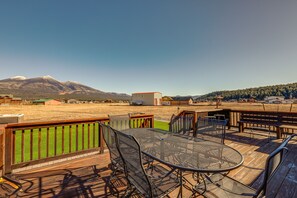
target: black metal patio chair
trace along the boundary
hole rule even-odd
[[[109,126],[117,130],[122,130],[129,129],[131,128],[130,119],[130,115],[128,114],[124,114],[122,115],[108,115],[109,119]]]
[[[100,122],[99,121],[99,126],[101,129],[102,130],[103,138],[107,146],[109,151],[110,157],[111,162],[110,167],[112,171],[111,178],[117,174],[118,173],[123,173],[124,169],[124,164],[121,157],[117,147],[116,145],[116,141],[114,132],[111,128],[111,127]]]
[[[197,122],[196,131],[196,137],[201,138],[206,140],[218,142],[224,144],[225,138],[226,127],[228,120],[221,120],[213,118],[205,118],[199,117]]]
[[[126,176],[129,184],[128,189],[126,196],[128,197],[132,195],[132,193],[137,193],[145,197],[161,197],[166,195],[179,186],[179,182],[177,176],[171,173],[173,171],[168,171],[163,167],[158,165],[152,170],[148,175],[143,166],[143,161],[140,145],[134,137],[115,130],[116,137],[117,141],[117,145],[124,163],[125,171]]]
[[[265,196],[268,182],[271,177],[272,177],[279,166],[282,162],[288,150],[286,146],[292,137],[290,136],[276,149],[268,156],[264,173],[264,178],[262,183],[258,189],[254,189],[241,183],[240,182],[222,174],[214,174],[210,176],[205,175],[206,189],[202,190],[204,187],[200,185],[196,186],[196,191],[203,194],[204,196],[209,198],[214,197],[227,198],[234,197],[252,197]]]

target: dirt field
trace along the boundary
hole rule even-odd
[[[39,121],[60,120],[70,119],[87,118],[106,116],[109,114],[118,114],[133,113],[140,112],[155,115],[155,118],[161,120],[169,120],[172,115],[184,110],[200,110],[215,109],[215,105],[208,103],[200,103],[195,105],[189,106],[130,106],[127,104],[67,104],[47,106],[37,105],[22,105],[0,106],[0,114],[24,114],[24,121],[27,122]],[[223,108],[241,110],[263,110],[263,104],[257,103],[224,103],[218,108]],[[265,104],[264,107],[266,111],[290,111],[291,104]],[[297,112],[297,104],[292,105],[292,112]]]

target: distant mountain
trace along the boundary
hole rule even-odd
[[[252,97],[258,100],[262,100],[267,96],[283,96],[287,99],[292,98],[297,98],[297,83],[289,83],[291,84],[286,84],[267,86],[252,88],[234,90],[230,90],[218,91],[206,94],[199,97],[198,100],[206,100],[204,99],[211,100],[215,98],[215,97],[219,95],[223,96],[223,100],[227,100],[236,99],[236,100],[243,99],[247,99]]]
[[[76,82],[66,81],[68,82],[60,82],[52,77],[51,76],[47,76],[32,78],[26,78],[22,76],[16,76],[6,79],[0,80],[0,94],[12,94],[16,97],[20,97],[24,99],[54,98],[57,99],[69,99],[92,100],[104,100],[108,99],[117,100],[131,100],[131,96],[124,94],[112,93],[104,92]]]

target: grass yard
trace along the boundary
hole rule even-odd
[[[25,130],[23,136],[21,131],[16,131],[15,156],[15,162],[17,163],[21,162],[22,148],[21,150],[22,142],[22,136],[24,139],[24,162],[30,161],[31,147],[30,149],[32,143],[32,160],[38,159],[38,147],[40,147],[40,158],[47,158],[47,140],[48,139],[48,155],[49,157],[64,154],[70,153],[70,146],[72,152],[75,151],[85,150],[89,148],[94,148],[99,146],[98,124],[95,124],[95,129],[93,125],[90,125],[90,137],[88,140],[88,127],[83,127],[83,125],[77,125],[77,129],[75,125],[72,126],[72,130],[70,133],[70,127],[65,125],[64,130],[64,147],[62,144],[62,127],[57,127],[56,132],[56,142],[55,139],[55,127],[50,127],[49,129],[48,138],[47,138],[47,129],[45,128],[41,129],[40,134],[40,146],[39,143],[39,133],[38,129],[34,129],[32,133],[32,137],[33,141],[30,141],[31,137],[30,138],[31,133],[30,130]],[[76,140],[76,130],[78,135]],[[77,141],[77,146],[75,145]]]
[[[162,129],[168,131],[169,131],[169,123],[167,122],[155,120],[154,123],[154,128]]]

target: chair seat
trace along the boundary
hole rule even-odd
[[[248,197],[252,197],[256,196],[256,190],[237,181],[227,176],[225,176],[221,174],[214,174],[210,176],[205,176],[206,188],[206,190],[203,184],[198,185],[195,187],[195,191],[202,193],[205,197],[210,198],[218,198],[216,197],[225,198],[229,198]],[[204,194],[203,192],[205,190]]]
[[[154,171],[149,171],[147,172],[152,185],[152,189],[153,191],[154,197],[161,197],[169,193],[175,189],[180,185],[179,182],[178,176],[173,173],[170,173],[171,170],[167,170],[167,169],[160,165],[154,165],[153,170]]]

